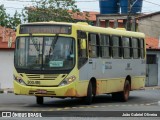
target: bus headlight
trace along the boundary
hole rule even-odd
[[[26,85],[22,78],[20,77],[18,77],[14,76],[14,80],[15,80],[19,83],[23,85]]]
[[[69,77],[64,79],[59,85],[59,86],[63,86],[71,83],[77,78],[75,76],[71,76]]]

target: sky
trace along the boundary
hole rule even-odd
[[[21,12],[22,9],[27,6],[32,6],[33,3],[29,1],[32,1],[30,0],[0,0],[0,4],[4,4],[5,8],[6,8],[6,12],[10,14],[11,15],[13,15],[15,12],[15,10],[18,10],[16,11]],[[75,0],[78,2],[76,3],[78,8],[82,11],[95,11],[99,12],[100,11],[99,6],[99,1],[97,0]],[[160,0],[144,0],[143,3],[142,12],[145,13],[151,13],[155,12],[160,11]]]

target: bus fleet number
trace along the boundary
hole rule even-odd
[[[37,84],[35,85],[40,85],[40,81],[28,81],[28,84],[30,85]]]

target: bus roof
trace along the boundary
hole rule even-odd
[[[80,30],[93,33],[109,34],[110,35],[124,36],[129,37],[136,37],[145,38],[145,37],[144,33],[139,32],[127,31],[120,28],[119,29],[109,28],[110,27],[106,28],[100,27],[88,25],[88,24],[84,22],[73,23],[63,22],[59,22],[52,21],[48,22],[35,22],[23,24],[24,25],[43,24],[50,24],[65,25],[70,25],[74,27],[78,30]]]

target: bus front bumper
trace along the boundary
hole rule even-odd
[[[77,90],[76,92],[75,87],[75,86],[74,82],[70,84],[64,86],[54,87],[46,87],[30,86],[26,86],[19,83],[15,81],[13,82],[14,86],[14,93],[17,95],[27,95],[40,96],[53,97],[51,96],[55,97],[53,96],[58,97],[76,97]]]

